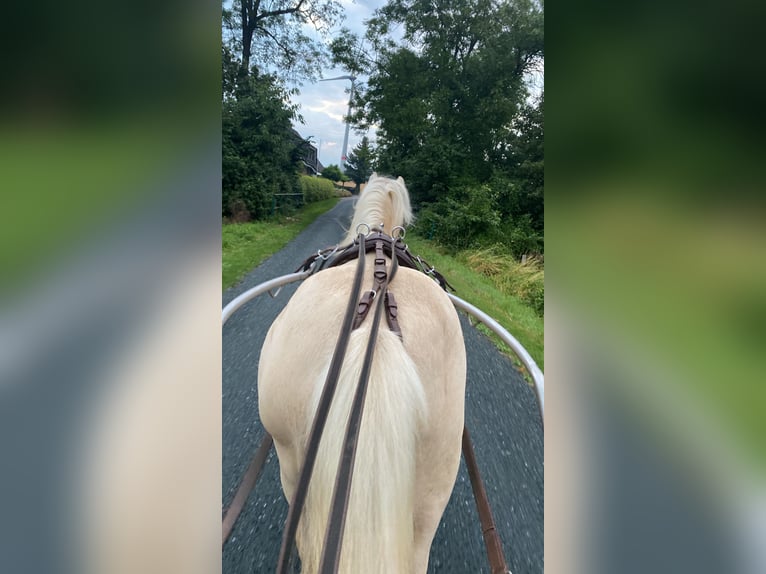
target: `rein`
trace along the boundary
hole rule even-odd
[[[356,258],[358,261],[344,318],[309,436],[306,452],[293,499],[289,505],[276,573],[287,574],[301,515],[306,499],[322,435],[325,427],[352,331],[361,326],[374,302],[375,309],[360,376],[354,396],[343,441],[318,574],[336,574],[339,566],[345,522],[350,494],[356,451],[377,336],[384,307],[390,331],[403,338],[397,319],[398,309],[393,293],[388,289],[400,265],[423,272],[435,279],[445,291],[453,288],[440,273],[418,256],[411,255],[402,235],[396,238],[368,228],[369,234],[361,234],[349,245],[321,250],[304,261],[296,271],[308,271],[312,274],[322,269],[344,264]],[[477,506],[492,574],[504,574],[509,572],[505,561],[485,490],[480,476],[468,430],[464,428],[462,447]],[[223,543],[225,543],[266,460],[272,444],[272,437],[267,432],[235,496],[234,500],[225,514],[223,524]],[[374,287],[360,296],[365,266],[365,254],[375,250]],[[386,271],[386,254],[391,260],[391,272]]]
[[[289,508],[284,531],[277,569],[277,574],[287,574],[289,565],[289,556],[293,547],[300,517],[308,491],[308,485],[314,466],[322,433],[324,429],[346,351],[353,324],[356,302],[360,293],[365,264],[365,236],[361,234],[357,237],[359,259],[341,331],[338,339],[310,433],[305,457],[294,496]]]

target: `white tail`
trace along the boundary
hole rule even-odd
[[[425,394],[415,366],[397,337],[382,326],[378,334],[356,455],[350,499],[346,519],[339,572],[344,574],[407,573],[413,571],[414,556],[413,508],[414,504],[417,434],[427,415]],[[322,552],[329,508],[337,472],[341,443],[345,434],[350,407],[360,374],[371,323],[371,316],[366,325],[352,332],[346,357],[321,443],[298,533],[298,542],[303,572],[311,574],[317,572]],[[307,434],[317,405],[327,371],[325,366],[314,393],[312,415],[308,420]]]

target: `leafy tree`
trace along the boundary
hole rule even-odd
[[[291,124],[296,114],[296,108],[285,105],[286,93],[274,76],[254,74],[238,83],[238,96],[224,99],[222,113],[222,210],[224,216],[242,220],[263,218],[269,215],[274,193],[292,193],[297,191],[298,181],[297,174],[299,162],[297,145],[291,131]]]
[[[381,167],[398,172],[413,182],[414,200],[434,201],[447,189],[462,181],[487,182],[493,174],[495,150],[513,136],[513,122],[527,95],[523,77],[540,61],[543,53],[542,12],[529,0],[499,3],[488,0],[446,0],[436,5],[415,0],[390,0],[370,21],[367,38],[379,46],[379,65],[370,78],[363,103],[367,121],[377,123],[381,132]],[[382,40],[395,24],[402,24],[404,44],[398,45]],[[431,173],[421,173],[431,165]]]
[[[327,179],[329,179],[335,182],[344,181],[348,180],[341,171],[338,165],[334,164],[329,164],[331,165],[326,166],[321,173],[321,176]]]
[[[340,17],[340,4],[335,0],[234,0],[223,4],[222,87],[223,215],[240,220],[264,218],[270,213],[273,198],[276,193],[290,193],[298,191],[298,167],[302,150],[308,143],[295,137],[291,125],[297,116],[297,108],[286,103],[289,95],[296,91],[285,89],[285,78],[311,77],[319,67],[317,61],[327,56],[325,45],[306,36],[305,25],[310,24],[323,36]],[[263,71],[279,69],[279,77]]]
[[[437,3],[414,0],[389,0],[369,21],[365,42],[347,36],[332,43],[333,59],[354,74],[368,73],[367,85],[358,85],[352,120],[361,128],[378,125],[377,169],[405,177],[416,209],[427,209],[435,234],[441,228],[443,240],[450,236],[474,243],[501,240],[518,252],[541,243],[543,224],[543,103],[528,105],[530,95],[526,82],[529,74],[539,70],[544,57],[543,11],[535,0],[444,0]],[[370,54],[361,48],[366,44],[372,47]]]
[[[350,179],[356,183],[356,190],[358,194],[360,184],[367,181],[373,172],[374,155],[374,151],[370,145],[369,139],[365,136],[349,155],[346,164],[346,174]]]
[[[257,64],[260,68],[279,71],[282,78],[315,78],[329,55],[324,43],[311,38],[306,31],[307,27],[312,27],[322,39],[328,39],[330,31],[343,17],[342,7],[337,0],[233,0],[229,9],[225,3],[222,11],[223,39],[232,51],[240,56],[241,74],[248,75],[253,64]]]
[[[514,125],[515,131],[504,147],[499,149],[505,164],[502,169],[503,176],[511,182],[499,198],[501,211],[503,215],[515,221],[527,214],[532,229],[542,232],[544,225],[544,95],[542,93],[539,101],[525,105]]]

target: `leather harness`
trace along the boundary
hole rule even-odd
[[[384,308],[389,329],[402,339],[403,335],[398,322],[398,308],[394,294],[388,289],[400,265],[421,271],[433,277],[443,289],[454,289],[441,274],[419,257],[412,255],[401,237],[392,237],[379,230],[372,230],[367,235],[360,233],[353,242],[341,248],[337,246],[320,251],[305,260],[296,271],[312,269],[312,274],[322,269],[341,265],[357,258],[358,262],[345,315],[309,436],[306,452],[293,498],[289,506],[276,574],[287,574],[300,518],[305,501],[321,438],[336,388],[351,332],[363,323],[374,303],[373,320],[360,377],[354,396],[342,446],[319,569],[319,574],[335,574],[338,570],[357,445],[377,334]],[[507,574],[508,570],[494,523],[485,489],[480,477],[468,431],[464,428],[463,451],[473,488],[492,574]],[[267,432],[223,520],[223,543],[225,543],[265,462],[272,443],[271,437]],[[373,287],[360,296],[365,264],[365,253],[375,250]],[[386,255],[391,259],[391,272],[386,270]]]
[[[380,293],[387,276],[385,255],[398,265],[420,271],[433,277],[443,289],[455,290],[438,271],[419,256],[413,256],[401,236],[395,238],[378,230],[374,230],[366,236],[363,249],[365,253],[375,251],[374,284],[372,290],[365,292],[358,302],[352,329],[358,328],[365,319],[374,300]],[[319,251],[305,260],[296,271],[312,270],[312,274],[322,269],[342,265],[356,258],[361,257],[359,247],[359,238],[344,247],[329,248]],[[387,322],[390,330],[402,338],[402,333],[398,321],[398,308],[394,294],[390,289],[385,289],[383,293]],[[388,282],[392,281],[397,268],[393,267]]]

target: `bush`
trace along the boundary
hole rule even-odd
[[[348,180],[337,165],[331,164],[323,169],[321,173],[321,177],[334,181],[346,181]]]
[[[335,188],[332,182],[327,179],[308,176],[300,176],[300,186],[304,199],[304,203],[310,203],[327,199],[334,197],[335,193]]]
[[[491,189],[486,184],[459,189],[455,195],[439,201],[418,213],[417,233],[456,250],[479,246],[499,240],[501,231],[501,221],[499,212],[493,207],[493,197]]]
[[[511,222],[509,226],[509,231],[504,238],[504,242],[510,247],[513,253],[519,259],[524,255],[531,254],[535,255],[543,253],[544,247],[544,240],[543,235],[534,229],[529,215],[524,215]]]

